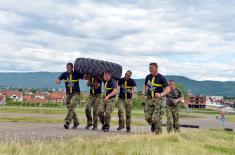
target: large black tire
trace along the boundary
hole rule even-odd
[[[233,129],[231,128],[224,128],[225,131],[231,131],[232,133]]]
[[[119,80],[121,78],[122,74],[122,66],[118,64],[106,61],[93,59],[87,58],[77,58],[74,64],[74,70],[80,72],[85,75],[89,75],[101,77],[103,76],[103,72],[107,70],[111,72],[112,74],[112,78],[116,79],[114,80]]]

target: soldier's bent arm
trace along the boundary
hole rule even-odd
[[[91,83],[89,79],[87,82],[87,87],[90,87]]]
[[[142,95],[143,97],[148,90],[148,76],[146,76],[145,80],[142,91]]]
[[[178,89],[179,95],[177,99],[177,102],[179,102],[183,100],[184,98],[183,94],[182,96],[182,91]]]
[[[137,92],[137,87],[133,87],[132,92],[134,94],[138,93]]]
[[[113,96],[117,95],[118,91],[118,89],[117,88],[113,89],[113,90],[108,96],[109,98]]]
[[[132,80],[132,87],[133,85],[132,92],[131,93],[135,95],[137,94],[137,85],[135,81],[136,80]]]
[[[63,80],[65,79],[65,73],[62,73],[58,78],[56,81],[56,84],[60,84],[62,81]]]
[[[120,80],[117,81],[117,86],[118,92],[120,92],[121,86]]]
[[[142,95],[145,95],[145,91],[146,92],[148,88],[147,85],[144,84],[142,91]]]
[[[61,80],[57,79],[56,82],[56,84],[60,84],[61,82]]]
[[[161,96],[165,96],[169,93],[171,92],[170,86],[167,86],[163,92],[162,94],[161,92]]]

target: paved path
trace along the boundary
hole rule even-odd
[[[184,118],[180,119],[180,124],[198,125],[203,129],[216,128],[222,128],[222,126],[221,122],[215,119],[215,117],[209,115],[207,116],[204,115],[203,117],[199,118]],[[64,118],[64,115],[58,114],[27,114],[9,113],[0,113],[0,118],[3,117],[31,117],[36,118],[34,117],[49,118],[54,118],[61,119],[62,122]],[[227,122],[226,120],[225,125],[226,128],[231,128],[235,130],[235,122]],[[139,117],[134,119],[137,122],[145,122],[144,118],[141,118]],[[117,116],[112,116],[112,120],[118,120]],[[79,119],[86,119],[85,116],[79,116]],[[167,121],[163,120],[163,124],[164,123]]]
[[[80,125],[78,129],[73,129],[65,130],[62,125],[63,124],[53,123],[35,123],[15,122],[0,122],[0,141],[25,140],[42,140],[53,139],[58,138],[58,139],[66,137],[98,137],[115,135],[136,134],[146,133],[150,133],[150,131],[149,127],[132,127],[132,132],[127,134],[125,130],[119,131],[116,130],[116,127],[112,127],[108,133],[104,133],[99,126],[99,129],[94,131],[90,129],[91,130],[87,130],[83,128],[85,127]]]
[[[66,130],[63,127],[63,123],[57,124],[59,123],[37,123],[15,122],[0,122],[0,141],[17,140],[40,140],[60,138],[69,137],[98,137],[114,135],[137,134],[146,133],[151,134],[150,127],[146,126],[132,126],[132,133],[126,133],[125,130],[121,131],[116,131],[117,126],[113,126],[108,134],[99,129],[95,131],[91,130],[84,130],[84,126],[80,126],[77,130],[72,129]],[[207,117],[199,118],[183,118],[180,120],[180,124],[199,125],[201,129],[218,128],[222,128],[220,121],[216,120],[212,115]],[[0,113],[0,117],[20,117],[18,116],[27,117],[52,117],[61,118],[61,122],[63,122],[63,115],[55,115],[33,114],[27,114],[5,113]],[[235,130],[235,123],[231,122],[226,122],[225,125],[226,128],[231,128]],[[143,119],[139,118],[134,121],[146,121]],[[113,119],[117,120],[117,117],[113,117]],[[182,128],[183,131],[188,129]],[[164,133],[167,130],[164,128]],[[165,123],[165,120],[162,121]],[[80,118],[84,118],[83,116]],[[193,129],[196,130],[198,129]]]

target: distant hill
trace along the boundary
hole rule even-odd
[[[55,79],[61,74],[57,72],[31,72],[29,73],[0,73],[0,86],[3,87],[20,87],[25,88],[29,87],[36,88],[64,88],[64,84],[58,85],[55,84]],[[235,96],[235,82],[231,82],[211,81],[200,81],[192,80],[188,78],[181,76],[166,76],[167,79],[172,79],[179,83],[184,85],[187,89],[191,90],[193,94],[212,95],[219,95],[224,96],[231,97]],[[136,79],[138,87],[139,91],[144,83],[144,79]],[[81,81],[80,83],[82,92],[83,91],[88,91],[85,81]]]
[[[192,80],[188,78],[181,76],[166,76],[167,80],[172,79],[176,81],[176,82],[182,84],[186,88],[192,92],[194,94],[206,95],[213,96],[219,96],[234,97],[235,95],[235,82],[230,81],[226,82],[216,81],[200,81]],[[137,79],[137,85],[143,85],[144,81],[144,79]]]

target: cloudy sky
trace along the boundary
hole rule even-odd
[[[167,75],[182,75],[197,80],[220,80],[222,81],[235,80],[235,0],[170,0],[92,0],[88,1],[82,0],[42,0],[38,1],[26,0],[0,0],[0,72],[4,72],[15,71],[19,72],[28,71],[64,71],[66,63],[70,61],[74,62],[75,58],[80,57],[86,57],[107,60],[122,64],[124,70],[129,69],[133,70],[134,78],[143,78],[148,72],[148,66],[149,62],[157,62],[161,73]]]

